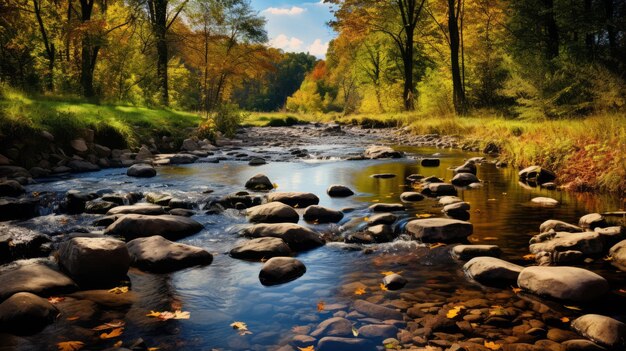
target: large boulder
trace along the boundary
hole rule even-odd
[[[120,206],[111,209],[105,214],[110,215],[131,214],[154,215],[160,215],[165,213],[163,207],[159,205],[147,203],[140,203],[140,204]]]
[[[468,160],[466,163],[454,169],[454,172],[458,174],[461,173],[469,173],[475,175],[476,175],[477,171],[477,167],[476,164],[477,163],[472,160]]]
[[[97,165],[87,161],[83,160],[72,160],[67,163],[67,167],[69,167],[72,171],[77,173],[88,172],[99,171],[100,169],[101,168]]]
[[[168,240],[159,235],[148,237],[135,239],[127,243],[128,251],[130,255],[131,265],[145,271],[161,273],[166,273],[194,266],[203,265],[208,265],[213,261],[213,256],[205,250],[194,246],[177,243]]]
[[[422,194],[429,196],[443,196],[448,195],[455,196],[457,195],[457,191],[454,185],[446,183],[427,183],[422,190]]]
[[[471,173],[458,173],[452,178],[451,182],[453,185],[460,186],[467,186],[473,183],[477,183],[481,181],[473,174]]]
[[[113,238],[98,238],[78,237],[61,243],[59,248],[58,257],[59,264],[76,282],[103,283],[114,282],[126,276],[130,263],[130,258],[129,253],[124,242]]]
[[[272,223],[268,224],[257,224],[245,229],[243,233],[245,236],[254,238],[269,237],[281,238],[289,247],[292,251],[302,251],[312,249],[324,245],[324,241],[319,234],[306,227],[291,223]]]
[[[402,211],[406,208],[403,204],[397,203],[377,203],[370,206],[369,209],[374,212],[387,212]]]
[[[317,347],[315,350],[320,351],[376,351],[377,349],[375,343],[369,340],[361,338],[355,338],[351,337],[349,338],[329,336],[323,338],[319,340]]]
[[[367,158],[372,159],[395,158],[400,158],[404,155],[400,152],[395,150],[388,146],[372,145],[367,148],[364,152],[364,157]]]
[[[269,203],[249,208],[246,212],[249,221],[257,223],[297,223],[299,220],[299,215],[292,207],[280,202],[271,202]]]
[[[268,194],[267,198],[268,202],[280,202],[293,207],[298,208],[304,208],[312,205],[316,205],[319,203],[319,199],[316,195],[312,193],[302,192],[277,192]]]
[[[22,198],[18,199],[12,198],[0,198],[0,221],[4,221],[20,219],[29,219],[35,217],[39,215],[38,211],[39,201],[36,199],[26,199]]]
[[[359,336],[378,343],[382,343],[386,339],[391,338],[395,338],[398,333],[398,327],[391,325],[380,324],[376,325],[367,325],[363,326],[358,329],[358,334]]]
[[[15,266],[6,267],[0,271],[0,302],[14,294],[20,292],[29,292],[37,295],[44,296],[67,293],[77,290],[75,282],[64,274],[53,268],[53,265],[40,262],[22,261],[18,261],[19,263]]]
[[[85,140],[82,138],[78,138],[71,141],[70,144],[73,150],[79,153],[84,153],[88,151],[88,147]]]
[[[596,228],[602,228],[607,226],[607,223],[605,219],[601,214],[597,213],[593,213],[582,216],[579,220],[579,226],[583,228],[593,230]]]
[[[465,241],[469,235],[471,235],[473,231],[473,227],[471,223],[454,219],[438,218],[430,218],[426,219],[419,219],[408,222],[406,226],[406,231],[415,238],[424,242],[454,242]]]
[[[532,266],[523,269],[518,278],[517,282],[519,287],[541,296],[547,296],[558,299],[576,302],[582,302],[591,301],[601,297],[608,291],[609,287],[608,282],[602,277],[595,273],[581,268],[573,267],[560,267]]]
[[[133,165],[127,169],[127,176],[134,177],[143,178],[147,178],[156,176],[157,173],[154,167],[148,164],[140,163]]]
[[[272,190],[274,187],[273,183],[270,181],[268,177],[262,174],[257,174],[251,178],[245,183],[245,187],[248,189],[259,191],[263,191]]]
[[[250,260],[258,260],[267,259],[280,256],[291,256],[291,251],[289,247],[282,239],[273,237],[262,237],[243,242],[237,245],[230,251],[230,255],[235,258]]]
[[[401,201],[406,202],[418,202],[424,200],[424,196],[420,193],[416,192],[403,192],[400,196]]]
[[[494,257],[475,257],[468,261],[463,268],[468,276],[478,282],[486,284],[504,284],[516,281],[523,267]]]
[[[107,235],[118,235],[130,240],[141,237],[145,237],[159,235],[169,240],[177,240],[199,232],[203,229],[203,225],[190,218],[181,216],[165,215],[155,216],[132,214],[122,216],[106,228],[104,233]]]
[[[626,345],[626,324],[609,317],[595,314],[586,314],[574,320],[571,325],[573,329],[581,335],[593,341],[598,344],[611,349],[621,349],[623,350]]]
[[[197,156],[190,154],[182,153],[180,153],[169,157],[169,163],[174,165],[181,164],[190,164],[195,162],[198,160],[198,156]]]
[[[436,158],[423,158],[420,163],[422,167],[438,167],[440,164],[440,159]]]
[[[320,223],[335,223],[340,221],[344,216],[342,212],[324,207],[316,205],[311,206],[307,207],[303,214],[303,217],[306,221]]]
[[[367,219],[367,222],[368,226],[375,226],[380,224],[384,224],[391,225],[399,218],[397,216],[391,213],[381,213],[372,216]]]
[[[85,205],[85,213],[94,214],[105,214],[110,210],[115,207],[116,207],[120,206],[116,203],[111,202],[107,201],[87,201]]]
[[[599,233],[593,232],[573,233],[563,232],[559,232],[557,233],[546,233],[535,236],[531,239],[529,248],[530,252],[536,254],[540,252],[561,252],[569,250],[582,252],[585,255],[594,255],[601,254],[604,249],[604,243]]]
[[[316,338],[327,336],[331,336],[348,337],[352,336],[352,323],[348,320],[344,318],[340,317],[334,317],[325,320],[319,324],[316,328],[310,335]]]
[[[369,302],[365,300],[356,300],[353,306],[356,311],[368,317],[369,317],[381,320],[403,320],[403,316],[401,312],[393,309],[382,306]]]
[[[451,253],[452,257],[458,260],[468,261],[476,257],[500,257],[502,251],[498,246],[494,245],[457,245],[452,248]]]
[[[330,185],[328,189],[327,190],[327,194],[331,197],[346,197],[354,195],[354,192],[349,188],[347,186],[334,184],[336,185]]]
[[[20,292],[13,295],[0,304],[0,330],[6,331],[20,335],[27,335],[37,333],[49,324],[53,322],[60,312],[47,300],[31,293],[25,292]]]
[[[10,262],[18,259],[25,258],[41,257],[49,252],[42,245],[50,242],[50,237],[44,234],[22,227],[5,224],[0,224],[0,263]]]
[[[550,231],[561,232],[571,232],[569,233],[583,232],[584,230],[577,226],[558,220],[551,219],[545,221],[540,225],[539,229],[540,233],[545,233]]]
[[[262,284],[267,286],[285,283],[296,279],[303,275],[306,271],[305,265],[300,261],[294,258],[288,257],[273,257],[265,262],[259,274],[259,279]]]
[[[622,271],[626,271],[626,239],[616,244],[610,249],[609,254],[611,258],[611,263]]]
[[[0,181],[0,197],[16,197],[26,192],[25,191],[25,190],[20,183],[14,180],[7,180],[5,181]]]
[[[551,182],[556,179],[556,175],[552,172],[539,166],[531,166],[524,169],[519,172],[519,176],[520,180],[530,182],[534,182],[538,184],[542,184],[544,183]]]
[[[377,224],[379,225],[370,226],[366,229],[364,233],[366,237],[370,237],[374,242],[379,243],[384,243],[393,241],[397,236],[394,232],[393,228],[389,225],[385,224]]]

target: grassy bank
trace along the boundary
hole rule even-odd
[[[53,134],[58,141],[62,143],[80,135],[81,131],[88,128],[94,130],[97,138],[103,143],[115,146],[136,146],[152,137],[166,135],[177,139],[185,136],[185,128],[196,128],[200,120],[200,116],[196,114],[172,110],[120,105],[97,104],[74,98],[45,97],[31,97],[21,92],[6,87],[0,86],[0,134],[6,138],[16,140],[34,135],[38,132],[45,130]]]

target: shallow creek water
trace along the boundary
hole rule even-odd
[[[236,233],[247,224],[244,216],[231,209],[220,215],[205,215],[198,207],[195,219],[205,226],[204,231],[180,241],[204,248],[214,254],[214,262],[209,266],[192,268],[170,274],[149,274],[133,269],[130,273],[132,306],[122,308],[103,308],[87,313],[78,302],[64,306],[59,320],[37,335],[11,340],[17,349],[54,350],[58,341],[79,340],[86,343],[86,349],[107,349],[120,339],[126,345],[140,336],[148,346],[166,350],[272,350],[289,343],[294,334],[294,327],[313,327],[339,310],[350,312],[350,305],[356,298],[400,306],[404,300],[410,306],[424,294],[445,299],[458,295],[460,300],[476,291],[490,294],[507,293],[514,296],[509,287],[502,289],[486,288],[468,281],[461,269],[462,263],[450,259],[447,247],[433,249],[402,237],[394,243],[376,245],[366,252],[338,242],[296,256],[308,267],[303,277],[289,283],[270,287],[262,286],[258,278],[261,263],[238,260],[228,256],[228,251],[241,239]],[[399,202],[400,193],[412,189],[405,176],[415,173],[438,176],[449,180],[453,175],[450,167],[462,164],[464,159],[479,155],[455,150],[397,147],[408,154],[406,159],[354,161],[339,160],[335,157],[364,149],[352,144],[306,146],[310,153],[320,155],[318,159],[275,162],[256,167],[248,166],[247,162],[196,163],[191,165],[160,167],[158,177],[145,180],[128,178],[123,169],[112,169],[81,175],[68,180],[59,179],[30,186],[27,191],[53,191],[61,195],[71,188],[89,191],[108,189],[115,191],[167,192],[198,201],[200,208],[206,198],[240,191],[248,178],[258,173],[266,174],[278,187],[278,191],[303,191],[315,193],[320,197],[320,205],[337,209],[354,207],[339,224],[319,225],[303,222],[299,223],[326,233],[337,233],[364,225],[363,218],[369,216],[368,206],[377,202],[386,203]],[[622,204],[608,196],[579,195],[527,187],[517,182],[517,170],[509,168],[499,169],[487,162],[478,167],[478,177],[484,181],[484,188],[469,190],[459,189],[459,196],[472,205],[470,221],[475,227],[470,243],[498,244],[503,250],[503,259],[524,265],[533,263],[521,259],[528,251],[528,241],[543,221],[552,218],[574,223],[585,213],[618,210]],[[31,220],[28,225],[47,232],[61,232],[73,225],[88,225],[95,216],[85,215],[74,217],[48,215]],[[126,324],[122,338],[102,341],[90,328],[115,318],[124,320]],[[613,292],[626,287],[622,275],[600,258],[585,266],[609,278]],[[383,271],[401,272],[410,283],[398,292],[384,292],[379,289]],[[443,216],[435,198],[412,204],[400,215],[407,220],[424,213]],[[148,312],[170,310],[177,308],[191,312],[191,319],[161,322],[145,316]],[[581,308],[616,316],[626,313],[622,301],[626,298],[613,298],[610,306],[601,303]],[[330,184],[345,184],[357,192],[355,196],[340,199],[327,197],[326,190]],[[531,207],[529,200],[537,195],[556,198],[561,203],[555,208]],[[434,154],[441,159],[441,166],[434,168],[421,167],[415,158]],[[239,336],[229,325],[236,320],[246,322],[252,335]],[[359,296],[354,294],[355,281],[366,285],[366,294]],[[376,173],[392,173],[398,175],[391,179],[375,179],[370,176]],[[77,320],[67,321],[73,314],[84,316]],[[326,307],[320,312],[316,307],[321,300]],[[202,194],[207,188],[215,191],[211,195]],[[583,313],[565,309],[564,314]],[[356,328],[367,322],[355,321]]]

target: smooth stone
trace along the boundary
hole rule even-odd
[[[149,237],[134,239],[126,244],[130,255],[130,264],[144,271],[162,273],[172,272],[194,266],[204,265],[208,265],[212,263],[213,257],[210,253],[201,248],[189,245],[173,242],[166,239],[161,236],[153,236]]]
[[[421,181],[426,184],[437,183],[444,183],[444,180],[438,177],[434,176],[428,176],[430,177],[423,178]]]
[[[379,324],[377,325],[367,325],[363,326],[358,329],[358,334],[359,336],[373,341],[380,344],[383,340],[396,337],[398,333],[398,328],[392,325],[387,325]]]
[[[235,246],[230,252],[231,257],[249,260],[258,260],[281,256],[291,256],[291,251],[289,247],[282,239],[273,237],[262,237],[243,242]]]
[[[424,167],[438,167],[440,164],[440,160],[436,158],[425,158],[421,160],[420,164]]]
[[[4,221],[22,219],[29,219],[35,217],[39,215],[38,211],[39,201],[35,199],[26,199],[22,198],[18,199],[14,198],[0,198],[0,221]]]
[[[389,290],[399,290],[403,288],[408,282],[405,278],[398,274],[388,274],[390,275],[386,275],[383,279],[383,285]]]
[[[247,209],[246,214],[250,222],[265,223],[284,223],[282,222],[297,223],[299,220],[299,215],[291,206],[278,202],[271,202],[266,204],[255,206]]]
[[[192,210],[179,208],[175,208],[168,211],[168,214],[178,216],[191,217],[195,215],[195,212]]]
[[[3,223],[0,223],[0,263],[10,262],[18,259],[27,258],[40,257],[48,254],[48,250],[41,246],[51,241],[50,237],[42,233],[22,227]]]
[[[318,338],[327,336],[352,337],[352,323],[348,320],[344,318],[340,317],[335,317],[322,321],[310,335],[313,337]]]
[[[414,192],[404,192],[400,195],[400,199],[404,202],[416,202],[424,200],[424,196],[420,193]]]
[[[443,196],[439,198],[438,203],[443,206],[446,207],[444,206],[450,205],[456,203],[462,202],[464,201],[460,198],[456,196]]]
[[[120,206],[111,209],[105,214],[110,215],[131,214],[152,215],[161,215],[165,213],[164,208],[159,205],[148,203],[140,203],[140,204]]]
[[[351,189],[346,186],[337,184],[334,184],[329,186],[327,190],[327,194],[331,197],[348,197],[354,195],[354,193]]]
[[[6,180],[4,181],[0,181],[0,197],[16,197],[26,192],[25,191],[25,190],[20,183],[14,180]]]
[[[454,173],[460,174],[462,173],[466,173],[476,175],[477,171],[476,162],[472,161],[473,160],[468,160],[466,163],[454,169]]]
[[[320,339],[317,346],[316,351],[376,351],[377,349],[375,344],[371,341],[366,339],[355,338],[329,337],[325,337]]]
[[[68,167],[74,172],[80,173],[85,172],[90,172],[97,171],[101,170],[99,166],[87,161],[81,160],[72,160],[67,163],[67,167]]]
[[[608,291],[609,287],[608,282],[602,277],[595,273],[581,268],[573,267],[559,267],[534,266],[524,268],[520,274],[517,282],[519,287],[541,296],[548,296],[557,299],[578,302],[592,301],[602,296]]]
[[[539,166],[531,166],[522,170],[518,173],[520,180],[525,181],[532,181],[538,183],[536,184],[541,184],[554,181],[556,179],[556,175],[552,172]]]
[[[197,161],[199,157],[192,154],[180,153],[169,157],[169,163],[174,165],[179,164],[191,164]]]
[[[311,206],[307,207],[303,214],[303,218],[307,221],[312,222],[314,221],[318,223],[335,223],[340,221],[344,216],[342,212],[334,210],[324,207],[316,205]]]
[[[596,228],[593,230],[602,237],[604,241],[606,246],[612,246],[616,244],[622,240],[626,239],[626,227],[618,226],[613,226],[611,227],[600,228]]]
[[[412,174],[408,176],[407,175],[406,180],[408,180],[414,182],[420,181],[420,180],[424,179],[424,176],[420,174]]]
[[[498,246],[494,245],[457,245],[452,248],[451,253],[452,257],[457,260],[468,261],[476,257],[500,257],[502,251]]]
[[[203,225],[192,219],[187,217],[167,215],[154,216],[133,214],[128,214],[122,216],[104,230],[105,235],[118,235],[130,240],[142,237],[147,237],[156,235],[160,235],[169,240],[177,240],[191,235],[197,233],[203,229]]]
[[[20,292],[13,295],[0,304],[0,330],[7,331],[19,335],[28,335],[36,333],[55,320],[59,312],[56,307],[45,299],[31,293],[25,292]]]
[[[488,284],[516,281],[520,273],[524,267],[493,257],[475,257],[468,261],[463,267],[464,270],[469,277],[478,282]]]
[[[275,192],[267,195],[268,202],[280,202],[287,205],[297,208],[304,208],[312,205],[316,205],[319,203],[319,199],[316,195],[312,193],[302,192]]]
[[[593,213],[582,216],[579,220],[579,226],[583,228],[592,230],[596,228],[600,228],[608,226],[606,221],[602,215],[598,213]]]
[[[365,235],[371,237],[374,242],[379,243],[384,243],[393,241],[397,237],[394,233],[393,229],[390,225],[384,224],[377,225],[368,227],[365,231]]]
[[[370,206],[369,209],[374,212],[387,212],[402,211],[406,208],[403,204],[391,203],[378,203]]]
[[[626,271],[626,240],[623,240],[613,246],[609,251],[609,255],[611,258],[611,263],[622,271]]]
[[[546,234],[541,234],[532,238],[530,242],[529,251],[534,254],[541,252],[559,252],[571,250],[574,251],[579,251],[586,255],[590,255],[601,254],[604,249],[604,244],[603,240],[599,234],[595,232],[572,233],[564,232],[559,232],[554,234],[550,233]]]
[[[532,199],[531,198],[531,203],[532,203],[543,206],[556,206],[560,203],[558,201],[552,198],[546,197],[536,197]]]
[[[273,223],[267,224],[263,223],[254,225],[243,230],[243,234],[248,237],[256,238],[265,237],[274,237],[282,239],[289,247],[292,251],[303,251],[312,249],[318,247],[323,246],[325,243],[319,234],[308,228],[292,223]]]
[[[415,238],[423,241],[424,242],[445,242],[464,241],[473,231],[473,227],[471,223],[454,219],[438,218],[429,218],[425,219],[419,219],[408,222],[405,230]]]
[[[303,275],[306,271],[305,265],[300,261],[294,258],[288,257],[273,257],[265,262],[259,274],[259,278],[262,284],[267,286],[280,284],[292,281]]]
[[[451,182],[453,185],[460,186],[467,186],[473,183],[477,183],[481,181],[473,174],[471,173],[458,173],[452,178]]]
[[[258,166],[262,165],[267,164],[267,161],[265,159],[261,158],[252,158],[248,163],[248,165],[253,166]]]
[[[540,225],[539,229],[540,233],[544,233],[548,232],[552,230],[556,232],[571,232],[569,233],[583,232],[584,230],[577,226],[558,220],[551,219],[545,221]]]
[[[454,185],[446,183],[428,183],[422,191],[422,194],[429,196],[443,196],[448,195],[455,196],[457,195],[457,191]]]
[[[12,267],[4,269],[0,272],[0,301],[4,300],[15,293],[22,292],[28,292],[42,296],[47,296],[55,294],[59,294],[68,293],[76,290],[77,286],[74,281],[64,274],[54,269],[43,263],[28,261],[18,261],[17,267]]]
[[[571,326],[576,332],[585,337],[602,346],[604,346],[610,349],[619,348],[623,349],[626,344],[626,324],[609,317],[595,314],[586,314],[576,319],[572,322]]]
[[[392,225],[398,218],[397,216],[390,213],[380,213],[382,214],[377,214],[372,216],[367,219],[367,222],[368,226],[373,226],[377,225],[382,224]]]
[[[442,211],[446,213],[453,213],[466,212],[470,210],[470,204],[466,202],[454,202],[456,203],[449,204],[444,206]]]
[[[396,158],[400,158],[403,157],[403,153],[396,151],[392,148],[387,146],[373,145],[367,148],[364,152],[364,157],[370,159]]]
[[[607,349],[598,345],[593,342],[589,340],[583,339],[576,339],[570,340],[565,341],[561,344],[563,347],[563,351],[606,351]]]
[[[148,164],[139,163],[131,166],[127,169],[127,176],[133,177],[144,178],[148,178],[153,177],[157,175],[155,168]]]
[[[78,138],[73,140],[70,142],[71,147],[76,151],[80,153],[84,153],[84,152],[88,151],[88,147],[85,140],[82,138]]]
[[[360,299],[355,301],[353,306],[356,311],[368,317],[369,317],[381,320],[403,320],[403,316],[401,312]]]
[[[258,191],[272,190],[274,187],[273,183],[270,181],[268,177],[262,174],[257,174],[249,179],[245,184],[245,188]]]
[[[60,267],[67,271],[72,279],[78,282],[111,282],[124,277],[128,271],[130,264],[130,257],[125,242],[111,238],[95,238],[79,237],[64,242],[60,244],[58,254],[58,259]]]
[[[105,214],[110,210],[115,207],[120,206],[117,204],[112,202],[104,201],[88,201],[85,205],[85,213],[96,214]]]

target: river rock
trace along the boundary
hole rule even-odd
[[[319,199],[316,195],[312,193],[302,192],[275,192],[267,195],[268,202],[280,202],[289,206],[297,208],[305,208],[312,205],[316,205],[319,203]]]
[[[416,202],[421,201],[425,198],[422,194],[415,192],[403,192],[400,196],[401,201],[406,202]]]
[[[0,197],[16,197],[24,193],[25,193],[25,189],[23,188],[21,184],[14,180],[8,180],[4,181],[0,181]]]
[[[167,215],[154,216],[134,214],[128,214],[120,217],[112,224],[107,227],[104,232],[107,235],[118,235],[130,240],[141,237],[146,237],[155,235],[159,235],[169,240],[177,240],[199,232],[203,229],[203,225],[190,218],[186,217]]]
[[[84,153],[88,151],[88,147],[84,139],[82,138],[78,138],[71,141],[70,144],[73,150],[79,153]]]
[[[100,167],[99,166],[88,161],[82,160],[72,160],[67,163],[67,167],[69,167],[72,171],[77,173],[88,172],[99,171]]]
[[[20,292],[28,292],[42,296],[49,296],[53,294],[62,294],[71,292],[77,289],[76,283],[64,274],[55,269],[51,268],[53,264],[49,265],[41,262],[26,260],[28,261],[18,261],[16,266],[3,267],[0,271],[0,302],[14,294]]]
[[[373,178],[382,179],[386,179],[395,178],[396,176],[395,174],[389,173],[377,173],[379,174],[374,174],[370,176]]]
[[[365,231],[365,235],[372,238],[373,241],[377,243],[384,243],[393,241],[396,237],[392,227],[386,224],[381,224],[377,225],[368,227]]]
[[[115,207],[118,207],[119,205],[115,203],[106,201],[88,201],[85,205],[85,213],[96,214],[105,214],[110,210]]]
[[[424,242],[444,242],[465,241],[469,235],[471,235],[473,231],[473,227],[471,223],[454,219],[438,218],[428,218],[426,219],[420,219],[411,221],[407,223],[406,228],[407,232],[415,238]]]
[[[374,212],[386,212],[403,211],[405,208],[403,204],[395,203],[378,203],[370,206],[369,209]]]
[[[530,166],[520,171],[518,175],[519,175],[520,180],[525,181],[531,181],[536,183],[541,184],[554,181],[556,179],[556,175],[552,172],[539,166]]]
[[[111,153],[111,149],[105,146],[97,144],[93,144],[93,149],[97,156],[101,158],[106,158],[110,157]]]
[[[538,235],[532,238],[530,242],[531,244],[529,248],[530,252],[536,254],[540,252],[552,252],[572,250],[575,251],[579,251],[586,255],[592,255],[601,254],[604,249],[604,245],[603,240],[598,233],[594,232],[573,233],[563,232],[553,233],[551,232]]]
[[[591,341],[586,339],[572,339],[574,340],[569,340],[562,342],[563,351],[606,351],[607,349],[598,345]]]
[[[457,245],[452,248],[451,253],[452,257],[458,260],[468,261],[476,257],[500,257],[502,251],[498,246],[494,245]]]
[[[412,174],[408,176],[407,175],[406,180],[413,182],[417,182],[425,178],[423,175],[419,174]]]
[[[0,223],[0,263],[10,262],[18,259],[25,258],[41,257],[47,254],[48,250],[41,246],[50,242],[50,237],[44,234],[22,227]]]
[[[626,271],[626,239],[612,246],[609,252],[609,256],[611,257],[611,263],[622,271]]]
[[[165,213],[164,208],[159,205],[147,203],[140,203],[140,204],[120,206],[115,207],[109,210],[106,214],[109,215],[131,214],[154,215],[160,215]]]
[[[429,196],[439,196],[450,195],[455,196],[457,195],[457,191],[454,185],[446,183],[429,183],[422,189],[422,194]]]
[[[27,179],[31,177],[30,173],[23,167],[6,165],[4,166],[0,166],[0,178],[8,178],[12,179],[25,178]]]
[[[540,225],[539,229],[540,233],[544,233],[548,232],[552,230],[556,232],[571,232],[569,233],[583,232],[584,230],[577,226],[558,220],[551,219],[545,221]]]
[[[282,284],[296,279],[303,275],[306,271],[305,265],[300,261],[294,258],[288,257],[273,257],[265,262],[259,274],[260,283],[267,286]]]
[[[396,158],[404,157],[402,153],[394,150],[390,147],[377,145],[372,145],[367,148],[364,152],[364,157],[370,159]]]
[[[592,301],[602,296],[608,291],[609,287],[608,282],[602,277],[595,273],[581,268],[573,267],[563,267],[532,266],[523,269],[518,278],[517,282],[519,287],[541,296],[543,295],[562,300],[581,302]]]
[[[262,237],[249,240],[241,243],[237,245],[230,251],[230,255],[235,258],[251,260],[257,260],[266,259],[279,256],[291,256],[291,251],[289,247],[282,239],[273,237]]]
[[[377,343],[382,343],[383,340],[390,338],[395,338],[398,333],[398,328],[392,325],[378,324],[380,325],[367,325],[363,326],[358,329],[358,334],[359,336],[373,341]]]
[[[59,246],[58,257],[59,264],[76,282],[96,282],[100,283],[113,282],[125,276],[128,271],[130,263],[130,257],[125,242],[111,238],[95,238],[79,237],[64,242]]]
[[[4,221],[20,219],[27,219],[35,217],[39,215],[38,211],[39,201],[35,199],[26,199],[22,198],[18,199],[14,198],[0,198],[0,221]]]
[[[264,191],[271,190],[275,187],[274,186],[267,176],[266,176],[262,174],[257,174],[248,180],[245,185],[246,188],[249,189],[257,191]]]
[[[267,237],[274,237],[282,239],[293,251],[302,251],[312,249],[324,245],[324,241],[319,234],[308,228],[292,223],[276,223],[274,224],[257,224],[245,229],[243,233],[245,236],[254,238]]]
[[[335,185],[330,185],[328,189],[327,190],[327,194],[331,197],[348,197],[354,195],[354,193],[351,189],[346,186],[342,185],[334,184]]]
[[[200,147],[198,144],[197,140],[196,140],[192,138],[186,138],[188,139],[184,139],[181,148],[181,150],[190,151],[194,151],[199,149]]]
[[[596,228],[602,228],[607,226],[607,222],[601,214],[597,213],[592,213],[582,216],[579,220],[579,226],[583,228],[592,230]]]
[[[477,163],[472,160],[468,160],[466,163],[454,169],[454,172],[458,174],[465,173],[467,173],[475,175],[477,174],[477,169],[476,164]]]
[[[344,215],[341,211],[334,210],[321,206],[313,205],[308,207],[307,207],[303,214],[303,217],[306,221],[320,223],[334,223],[338,222],[342,219]]]
[[[390,213],[381,213],[372,216],[367,219],[367,222],[368,226],[375,226],[381,224],[393,225],[392,224],[399,218],[395,215]]]
[[[600,227],[594,229],[594,232],[596,232],[601,236],[604,241],[606,247],[615,245],[622,240],[626,239],[626,227],[618,226],[611,226],[613,227],[598,228]]]
[[[523,268],[524,267],[493,257],[475,257],[468,261],[463,267],[464,270],[469,277],[481,283],[487,284],[494,283],[515,282]]]
[[[586,314],[574,320],[571,325],[576,332],[598,344],[606,347],[610,349],[623,349],[626,344],[626,324],[609,317],[595,314]]]
[[[262,165],[267,164],[267,161],[264,159],[262,158],[256,157],[249,160],[248,165],[253,166],[258,166]]]
[[[350,337],[352,336],[352,323],[348,320],[344,318],[340,317],[335,317],[322,321],[317,327],[310,335],[313,337],[318,338],[327,336]]]
[[[127,169],[127,176],[134,177],[143,178],[147,178],[156,176],[157,173],[154,167],[148,164],[143,163],[139,163],[131,166]]]
[[[285,222],[292,223],[297,223],[299,220],[299,215],[292,207],[280,202],[271,202],[266,204],[255,206],[247,210],[246,214],[250,222],[263,223],[281,223]]]
[[[0,330],[6,331],[20,335],[27,335],[36,333],[55,320],[59,312],[56,307],[45,299],[31,293],[25,292],[21,292],[13,295],[0,304]]]
[[[433,183],[444,183],[444,180],[438,177],[434,176],[430,176],[422,179],[422,183],[428,184]]]
[[[394,273],[395,274],[390,274],[385,276],[383,279],[383,285],[389,290],[399,290],[403,288],[408,282],[405,278],[398,274]]]
[[[467,186],[473,183],[477,183],[481,181],[473,174],[471,173],[458,173],[452,178],[451,182],[453,185],[460,186]]]
[[[149,237],[135,239],[127,243],[127,247],[130,255],[131,265],[136,267],[144,271],[160,273],[167,273],[194,266],[211,264],[213,257],[210,253],[203,249],[189,245],[172,242],[158,235]]]
[[[351,338],[336,337],[328,336],[330,337],[325,337],[319,340],[316,351],[376,351],[377,349],[375,344],[371,341],[366,339],[358,338]]]
[[[401,312],[393,309],[382,306],[360,299],[355,301],[353,306],[356,311],[368,317],[369,317],[381,320],[403,320],[403,316]]]
[[[444,207],[448,205],[460,202],[462,202],[464,201],[460,198],[456,196],[443,196],[439,198],[438,203]]]
[[[468,212],[471,208],[469,203],[465,202],[454,202],[456,203],[449,204],[443,207],[443,212],[449,215],[453,215]]]
[[[420,164],[424,167],[438,167],[440,164],[440,160],[436,158],[425,158],[421,160]]]
[[[65,205],[65,209],[68,214],[79,214],[84,212],[86,208],[87,201],[92,200],[98,195],[96,194],[92,194],[73,189],[66,192]]]
[[[531,203],[542,206],[550,207],[555,206],[556,206],[560,203],[558,201],[552,198],[546,197],[536,197],[531,199]]]
[[[145,195],[145,198],[148,203],[155,204],[161,206],[169,206],[169,202],[174,198],[170,195],[171,194],[150,192]]]

